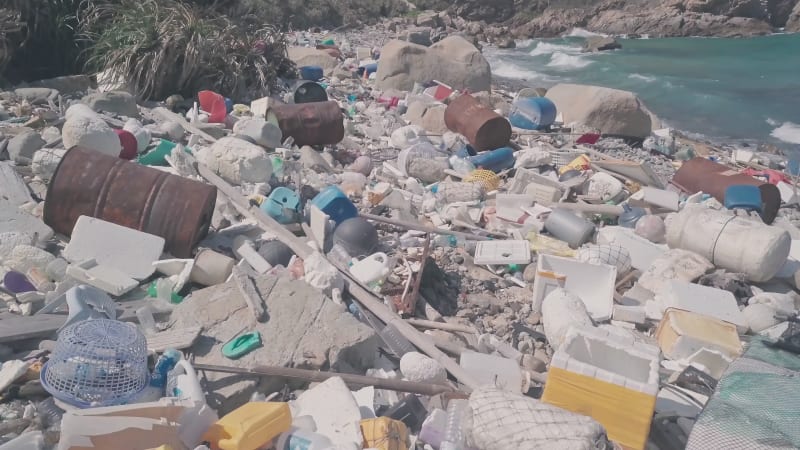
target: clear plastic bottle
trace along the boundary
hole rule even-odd
[[[456,399],[449,402],[447,410],[447,419],[444,438],[439,450],[465,450],[467,447],[467,415],[470,411],[468,400]]]

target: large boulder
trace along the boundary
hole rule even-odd
[[[20,134],[11,139],[7,148],[10,159],[19,165],[29,165],[33,158],[34,154],[46,144],[45,140],[41,137],[39,133],[34,131],[28,131]]]
[[[102,119],[94,115],[88,114],[70,114],[71,107],[67,112],[67,119],[62,128],[62,137],[64,147],[68,149],[78,145],[111,156],[117,157],[122,149],[119,137],[107,123]]]
[[[622,46],[614,37],[598,36],[588,36],[582,50],[584,52],[594,52],[618,49],[622,48]]]
[[[288,56],[298,67],[309,66],[318,66],[322,68],[326,75],[331,74],[338,64],[338,60],[323,50],[304,47],[288,47]]]
[[[88,95],[82,99],[82,102],[88,105],[95,111],[100,112],[102,111],[121,115],[134,118],[139,116],[139,113],[135,97],[130,93],[123,91],[113,91],[109,92],[99,92]]]
[[[377,88],[384,90],[388,89],[411,90],[416,82],[422,83],[437,80],[449,85],[456,89],[468,89],[474,92],[487,91],[491,85],[491,69],[488,62],[478,49],[461,36],[451,36],[429,47],[397,40],[391,41],[383,47],[376,77]]]
[[[790,14],[785,26],[785,31],[790,32],[800,32],[800,2],[798,2]]]
[[[639,138],[645,138],[651,134],[651,118],[640,99],[632,92],[588,85],[566,84],[558,84],[548,91],[546,97],[554,102],[559,112],[563,114],[564,123],[577,122],[599,130],[602,134]]]
[[[193,292],[188,299],[172,311],[172,329],[183,329],[200,326],[204,330],[191,349],[197,363],[243,367],[253,367],[261,365],[304,368],[314,370],[329,370],[348,373],[362,373],[373,366],[380,340],[373,330],[358,321],[341,306],[328,299],[322,292],[303,281],[267,276],[260,276],[254,279],[256,290],[266,308],[268,319],[262,323],[257,321],[234,281]],[[245,402],[257,387],[263,392],[279,389],[285,381],[269,377],[258,379],[250,377],[208,372],[203,379],[210,405],[224,414]],[[224,358],[220,347],[243,331],[259,331],[263,346],[235,360]]]

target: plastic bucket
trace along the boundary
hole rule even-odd
[[[512,126],[519,128],[531,130],[539,130],[548,127],[553,124],[556,118],[557,112],[556,106],[552,101],[545,97],[521,97],[514,101],[510,112],[509,119]]]

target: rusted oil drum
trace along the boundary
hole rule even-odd
[[[482,105],[471,95],[465,94],[452,101],[445,110],[445,123],[448,129],[464,135],[472,146],[478,151],[492,150],[506,146],[510,139],[512,131],[510,123],[503,117]]]
[[[753,177],[741,173],[727,166],[703,158],[697,157],[683,163],[673,176],[671,183],[687,193],[705,192],[724,204],[726,190],[729,186],[738,185],[751,185],[758,186],[761,193],[763,206],[761,216],[765,223],[769,224],[773,222],[777,215],[781,200],[780,192],[776,186]]]
[[[289,136],[293,137],[295,142],[298,146],[309,145],[330,145],[340,143],[344,136],[343,116],[337,102],[333,101],[296,104],[283,104],[271,106],[267,113],[267,119],[278,123],[285,139]]]
[[[216,187],[109,156],[80,147],[72,147],[60,161],[49,185],[43,213],[44,221],[57,232],[70,236],[79,216],[86,215],[162,237],[166,240],[165,250],[180,258],[191,258],[193,248],[208,233],[216,198]]]

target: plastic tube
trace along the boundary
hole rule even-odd
[[[462,450],[466,449],[466,434],[467,430],[465,429],[466,415],[470,409],[468,400],[456,399],[449,402],[447,410],[447,419],[444,438],[439,450]]]

